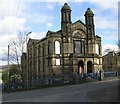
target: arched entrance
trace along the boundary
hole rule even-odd
[[[78,74],[84,74],[84,62],[83,61],[79,61],[78,64]]]
[[[92,63],[93,62],[89,61],[87,63],[87,73],[92,73]]]

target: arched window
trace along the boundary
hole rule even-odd
[[[40,49],[41,49],[39,44],[38,51],[38,57],[40,57]]]
[[[50,48],[50,42],[48,42],[48,55],[50,54],[50,50],[51,46]]]
[[[100,45],[96,44],[96,54],[99,55],[99,46]]]
[[[56,59],[56,65],[60,65],[60,59]]]
[[[97,64],[99,64],[99,59],[97,59]]]
[[[60,42],[59,41],[55,41],[55,54],[60,54]]]

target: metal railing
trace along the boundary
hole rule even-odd
[[[104,77],[114,77],[118,76],[118,72],[104,72]]]

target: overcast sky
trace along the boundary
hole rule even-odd
[[[56,31],[60,30],[61,24],[61,9],[64,3],[67,2],[71,8],[72,10],[72,23],[73,23],[78,20],[82,20],[85,24],[84,16],[85,12],[86,11],[88,7],[90,7],[94,13],[95,26],[95,30],[96,34],[102,37],[102,49],[103,53],[106,48],[110,48],[116,50],[117,50],[117,47],[116,42],[118,39],[118,1],[116,0],[106,0],[102,1],[96,0],[97,2],[94,2],[95,0],[43,0],[0,0],[0,65],[7,64],[6,61],[2,61],[1,59],[4,59],[4,51],[7,50],[7,45],[8,45],[11,38],[15,38],[18,31],[19,30],[24,31],[27,33],[31,31],[33,32],[29,35],[29,38],[39,39],[45,36],[48,30],[55,31]]]

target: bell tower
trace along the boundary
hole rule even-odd
[[[73,53],[73,47],[72,49],[73,44],[72,43],[71,28],[71,23],[72,25],[71,18],[71,10],[70,6],[66,3],[65,3],[62,8],[61,11],[61,34],[62,38],[61,36],[62,40],[62,48],[61,46],[62,52],[61,50],[62,54],[62,58],[63,56],[62,61],[62,69],[63,73],[70,73],[69,57],[69,55],[72,51]]]
[[[61,10],[61,29],[63,34],[66,35],[70,35],[71,27],[71,10],[70,6],[66,3],[65,3]]]
[[[87,30],[87,53],[93,53],[91,54],[95,53],[95,30],[94,26],[95,28],[94,23],[94,15],[91,9],[89,8],[88,7],[87,12],[86,10],[84,17],[85,15],[85,22]]]

